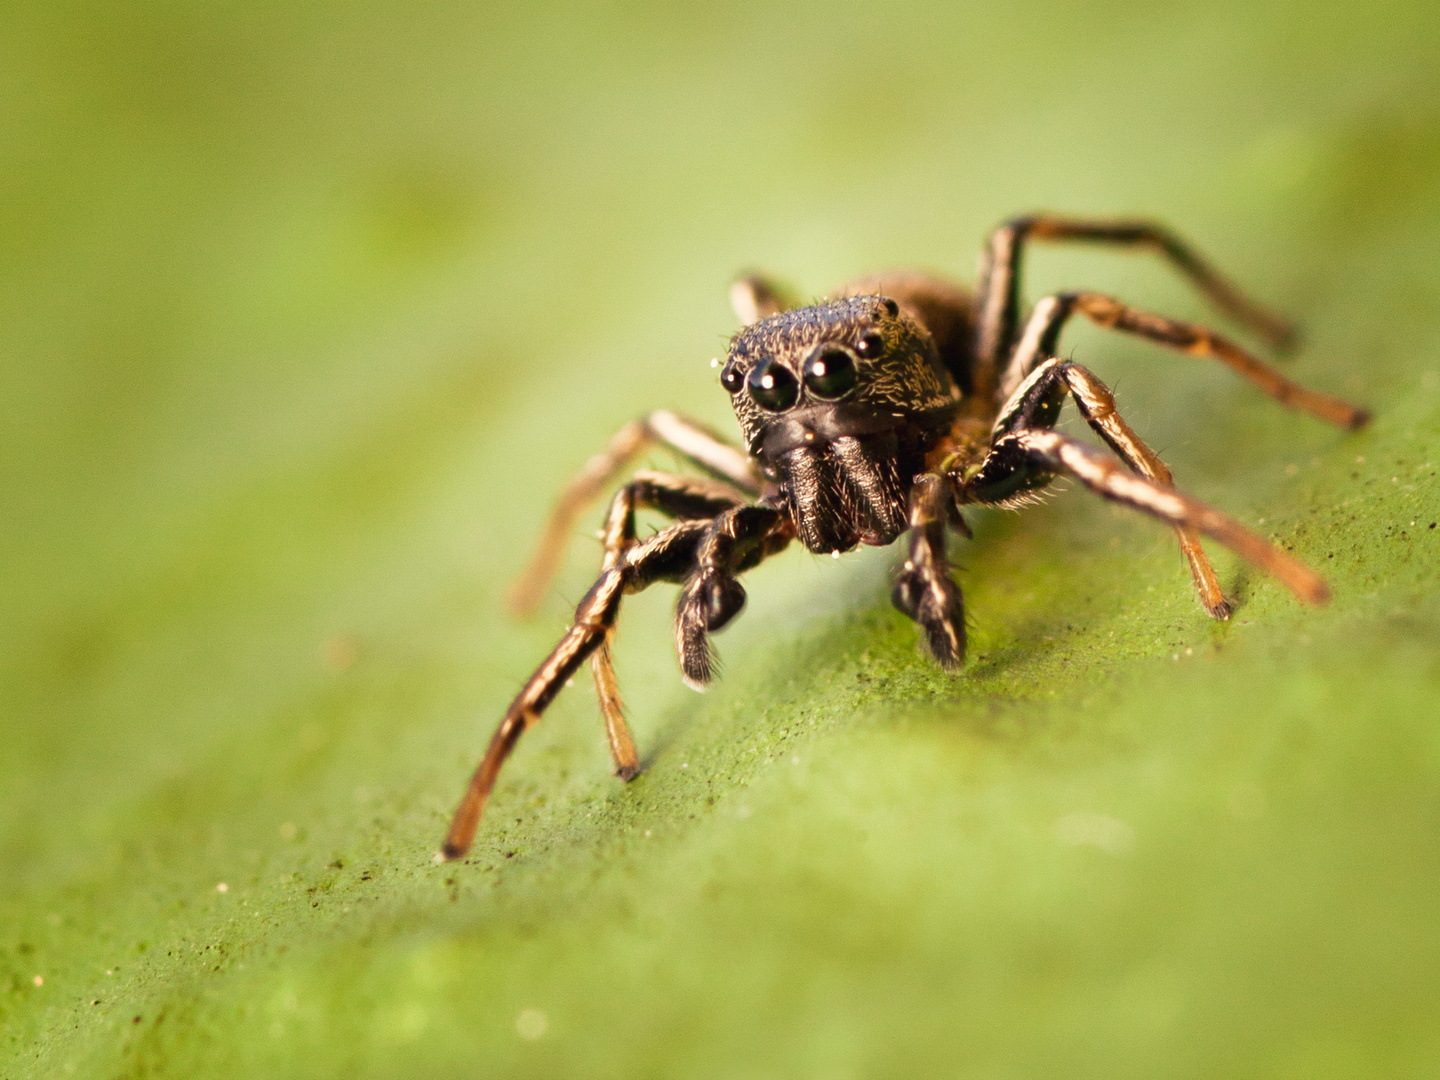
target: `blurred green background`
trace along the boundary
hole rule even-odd
[[[26,1076],[1419,1077],[1440,1071],[1440,497],[1440,9],[1431,3],[641,4],[50,2],[6,7],[0,43],[0,1075]],[[611,779],[597,708],[583,685],[561,698],[506,771],[471,860],[441,868],[430,860],[463,782],[512,692],[553,641],[594,572],[596,545],[582,537],[539,618],[516,624],[501,607],[556,487],[626,419],[661,405],[729,424],[710,363],[735,327],[724,289],[743,269],[773,270],[812,295],[875,268],[924,267],[968,280],[986,228],[1028,209],[1160,216],[1307,330],[1295,377],[1374,407],[1374,426],[1351,436],[1283,411],[1222,371],[1079,328],[1066,338],[1188,486],[1325,569],[1336,601],[1309,611],[1221,551],[1217,565],[1244,605],[1227,626],[1202,616],[1168,533],[1074,492],[1022,516],[983,513],[957,554],[972,621],[972,662],[955,678],[929,665],[886,598],[890,551],[819,560],[795,550],[749,576],[751,608],[719,642],[727,673],[703,699],[680,686],[668,637],[669,588],[628,603],[617,661],[649,772],[626,788]],[[1184,317],[1209,317],[1153,260],[1045,249],[1031,263],[1029,292],[1085,284]]]

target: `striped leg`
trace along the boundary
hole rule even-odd
[[[1344,429],[1356,429],[1368,421],[1370,414],[1339,399],[1298,385],[1222,336],[1202,326],[1158,316],[1134,308],[1096,292],[1071,292],[1044,297],[1034,308],[999,385],[1001,401],[1011,397],[1039,364],[1058,352],[1058,338],[1072,314],[1081,314],[1096,324],[1145,339],[1189,355],[1217,360],[1281,403],[1310,414]]]
[[[709,635],[722,629],[742,610],[747,596],[736,575],[784,548],[795,533],[783,511],[760,505],[738,506],[716,516],[696,546],[695,565],[677,601],[675,632],[677,652],[686,684],[702,692],[714,676],[715,661]]]
[[[1035,215],[1013,219],[992,231],[983,252],[979,288],[977,292],[977,364],[998,371],[1015,344],[1020,320],[1020,271],[1025,243],[1029,240],[1090,242],[1153,250],[1161,254],[1215,306],[1280,350],[1288,347],[1295,337],[1293,327],[1285,320],[1252,301],[1212,267],[1195,250],[1164,227],[1152,222],[1129,220],[1090,220],[1053,215]]]
[[[745,499],[735,488],[715,481],[643,471],[618,492],[612,502],[602,533],[605,553],[602,563],[602,574],[614,568],[635,542],[635,512],[640,509],[655,509],[680,519],[709,519],[743,503]],[[616,775],[627,782],[640,772],[639,759],[626,722],[611,655],[614,632],[613,625],[591,657],[592,674],[612,753]]]
[[[1080,365],[1052,358],[1033,371],[1006,405],[996,423],[995,436],[1025,429],[1049,428],[1055,424],[1066,394],[1072,397],[1087,423],[1133,471],[1164,487],[1173,487],[1173,478],[1167,466],[1128,425],[1119,414],[1111,391],[1092,373]],[[1233,605],[1223,594],[1218,578],[1192,527],[1177,525],[1175,530],[1203,608],[1213,617],[1224,620],[1233,613]]]
[[[1179,528],[1184,527],[1216,540],[1256,566],[1275,576],[1301,601],[1317,605],[1328,601],[1330,591],[1324,580],[1302,562],[1280,550],[1219,511],[1182,492],[1122,469],[1115,461],[1050,429],[1021,429],[998,439],[980,470],[965,482],[965,494],[975,502],[1002,503],[1025,491],[1044,486],[1058,474],[1070,474],[1101,497],[1135,508]]]
[[[897,609],[918,623],[924,632],[929,651],[944,668],[954,671],[963,662],[966,650],[966,634],[963,599],[959,586],[951,579],[946,554],[946,520],[949,501],[949,484],[945,477],[931,473],[919,477],[911,490],[909,501],[909,555],[896,581],[892,594],[892,602]]]
[[[601,647],[613,627],[623,594],[640,590],[657,581],[682,579],[693,564],[696,546],[711,524],[701,519],[678,522],[624,549],[576,607],[574,623],[510,703],[454,815],[442,851],[446,859],[460,858],[470,847],[485,803],[500,771],[523,731],[537,722],[554,697],[588,657]]]
[[[667,411],[657,411],[627,425],[612,438],[605,451],[593,457],[564,490],[555,505],[529,565],[511,590],[509,601],[512,612],[526,614],[536,606],[562,560],[578,515],[642,452],[656,443],[668,446],[704,470],[732,484],[750,496],[758,495],[763,483],[750,457],[698,422]]]

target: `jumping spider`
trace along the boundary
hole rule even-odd
[[[621,597],[663,580],[681,584],[674,632],[683,677],[701,689],[714,674],[709,635],[731,622],[746,600],[737,576],[797,539],[811,552],[837,555],[861,544],[886,546],[907,534],[909,550],[893,589],[893,605],[920,625],[929,653],[947,670],[962,664],[966,644],[962,594],[948,572],[946,528],[966,533],[964,505],[1018,506],[1063,474],[1103,497],[1149,514],[1173,526],[1204,610],[1221,620],[1233,611],[1198,540],[1205,534],[1276,577],[1304,603],[1325,603],[1328,587],[1317,573],[1220,512],[1174,488],[1169,470],[1118,414],[1111,392],[1085,367],[1057,357],[1059,334],[1073,315],[1228,367],[1279,401],[1348,430],[1364,425],[1368,414],[1336,398],[1302,388],[1221,335],[1201,326],[1140,311],[1099,293],[1080,291],[1047,295],[1023,319],[1018,274],[1026,241],[1084,241],[1152,249],[1167,258],[1213,305],[1279,350],[1293,339],[1289,324],[1249,300],[1188,246],[1162,227],[1143,221],[1099,222],[1043,215],[1013,219],[990,233],[974,295],[954,284],[915,273],[882,274],[854,282],[823,302],[799,307],[760,277],[741,280],[730,295],[742,323],[719,373],[745,439],[743,452],[696,422],[660,410],[628,425],[573,480],[558,501],[533,561],[511,597],[517,611],[533,608],[561,559],[577,515],[648,445],[663,443],[710,475],[704,479],[641,471],[614,496],[602,533],[604,552],[600,577],[578,605],[573,624],[509,706],[453,818],[442,853],[452,860],[468,850],[497,773],[520,737],[589,657],[617,774],[626,781],[639,773],[639,760],[622,712],[609,649]],[[1115,456],[1106,455],[1053,430],[1066,397]],[[635,513],[653,509],[676,520],[650,537],[636,537]]]

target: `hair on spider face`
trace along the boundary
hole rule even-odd
[[[798,388],[801,376],[810,374],[806,353],[813,353],[819,369],[808,382],[821,398],[835,399],[856,382],[838,370],[853,365],[856,357],[874,361],[883,357],[886,347],[885,324],[900,319],[900,307],[893,299],[875,296],[845,298],[781,313],[756,322],[740,331],[732,340],[720,382],[732,396],[747,388],[760,394],[761,407],[780,411],[766,400],[784,400],[784,392],[774,393],[787,381],[785,373],[766,380],[764,372],[779,364]],[[846,357],[827,366],[822,354],[828,351]]]
[[[778,424],[788,429],[797,421],[804,423],[811,442],[843,415],[848,421],[873,425],[879,416],[949,404],[956,394],[928,332],[891,298],[874,294],[842,298],[772,316],[746,327],[733,338],[719,380],[729,395],[751,452],[758,452]]]

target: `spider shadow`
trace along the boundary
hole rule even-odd
[[[718,685],[700,702],[671,697],[661,709],[640,759],[646,771],[676,749],[708,742],[752,743],[772,713],[831,716],[835,725],[860,714],[865,725],[894,723],[904,718],[941,715],[981,736],[996,734],[995,717],[1027,701],[1049,695],[1036,671],[1057,666],[1045,659],[1062,636],[1079,631],[1079,623],[1041,610],[1004,627],[1004,643],[987,643],[985,633],[977,634],[973,613],[966,618],[972,641],[980,640],[963,669],[948,673],[924,652],[916,625],[893,609],[888,598],[894,571],[903,553],[891,548],[886,559],[876,558],[848,576],[845,604],[823,603],[821,611],[796,619],[791,612],[770,609],[729,643],[735,677]],[[967,576],[1010,573],[1013,556],[997,561],[992,552],[1013,545],[1018,536],[1039,544],[1044,529],[1011,514],[986,514],[968,545],[953,544],[957,577],[963,585]],[[1014,737],[1013,717],[1004,724],[1006,737]],[[826,597],[835,596],[835,586],[821,586]]]
[[[1237,568],[1232,578],[1230,588],[1225,592],[1233,603],[1233,610],[1232,615],[1237,614],[1247,606],[1251,597],[1253,588],[1253,574],[1251,569],[1247,564],[1241,563]]]

